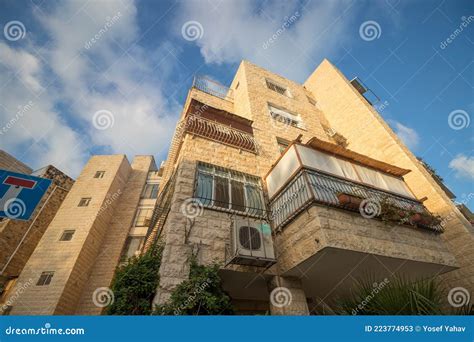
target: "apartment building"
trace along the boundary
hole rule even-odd
[[[0,286],[1,290],[0,301],[0,312],[9,310],[7,298],[9,298],[21,272],[56,213],[71,187],[74,183],[74,180],[53,166],[49,165],[35,171],[6,152],[0,149],[0,169],[20,173],[27,174],[52,180],[52,184],[43,196],[35,211],[29,220],[25,221],[14,220],[6,218],[0,218]]]
[[[366,90],[359,80],[350,81],[328,61],[324,60],[302,85],[243,60],[229,88],[204,77],[195,77],[179,119],[164,168],[157,169],[151,156],[137,156],[130,165],[125,156],[93,156],[85,167],[20,275],[20,281],[34,280],[11,310],[11,314],[101,314],[104,307],[93,301],[97,290],[110,286],[116,266],[128,257],[147,249],[159,240],[164,244],[159,283],[154,299],[155,304],[165,303],[177,285],[189,278],[190,258],[194,255],[201,264],[220,263],[222,283],[238,313],[264,313],[292,315],[316,314],[326,304],[349,291],[357,279],[370,274],[380,281],[401,275],[414,279],[438,276],[447,288],[463,287],[472,293],[474,289],[473,228],[432,176],[394,133],[364,95]],[[283,305],[270,298],[275,293],[291,298]]]
[[[100,315],[104,307],[101,289],[109,288],[117,266],[128,257],[134,256],[143,245],[158,191],[162,171],[157,170],[153,156],[136,156],[130,164],[124,155],[92,156],[85,166],[24,268],[18,280],[19,285],[30,282],[31,286],[21,287],[21,296],[11,303],[10,314],[46,315],[51,314],[87,314]]]
[[[193,253],[200,263],[207,264],[217,260],[222,263],[221,275],[224,287],[231,297],[237,312],[305,315],[316,313],[323,306],[349,291],[356,280],[370,274],[381,281],[398,274],[414,279],[437,276],[447,288],[462,287],[474,291],[473,228],[439,185],[395,134],[364,95],[367,90],[359,79],[350,81],[328,61],[324,60],[303,84],[298,84],[246,61],[241,63],[230,86],[226,87],[203,77],[196,77],[187,97],[170,149],[163,178],[163,185],[158,201],[161,205],[146,246],[160,239],[165,244],[158,288],[154,302],[160,304],[167,301],[176,285],[188,278],[190,257]],[[276,288],[284,288],[291,301],[282,306],[269,299]],[[436,221],[436,215],[450,220]]]

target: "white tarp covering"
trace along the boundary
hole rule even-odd
[[[279,190],[297,169],[299,167],[299,163],[297,158],[295,148],[295,144],[289,148],[285,154],[271,172],[266,179],[268,194],[270,198]]]
[[[415,198],[408,188],[403,180],[377,171],[330,155],[301,145],[293,145],[282,158],[275,167],[267,178],[267,186],[270,198],[286,183],[288,179],[296,170],[300,166],[295,149],[297,149],[303,165],[345,178],[367,184],[385,190],[412,198]]]

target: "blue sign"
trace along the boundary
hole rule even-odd
[[[0,170],[0,217],[4,217],[16,220],[29,220],[39,202],[50,185],[52,181],[48,179],[12,172],[4,170]]]

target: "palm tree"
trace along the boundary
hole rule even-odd
[[[337,301],[335,312],[344,315],[437,315],[442,314],[443,302],[442,289],[434,279],[421,280],[414,282],[402,277],[396,277],[390,280],[386,279],[380,283],[375,282],[373,277],[369,277],[364,280],[358,281],[355,287],[348,296],[340,298]]]

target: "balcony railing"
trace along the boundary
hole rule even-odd
[[[253,135],[239,130],[230,126],[216,122],[197,115],[188,115],[185,120],[183,128],[185,132],[191,133],[198,136],[237,148],[250,152],[255,153],[257,152],[257,145]]]
[[[382,203],[390,203],[390,206],[401,212],[408,212],[412,214],[418,213],[424,215],[428,213],[420,201],[413,200],[388,192],[376,189],[354,182],[329,175],[325,173],[307,169],[302,169],[297,174],[275,198],[270,204],[271,210],[271,218],[276,230],[281,229],[303,210],[313,203],[317,203],[325,205],[353,211],[360,211],[359,206],[352,203],[346,204],[341,203],[339,196],[345,194],[358,199],[366,199],[375,204],[377,213],[374,217],[379,215],[384,210]],[[441,231],[437,225],[424,225],[423,227],[437,232]]]
[[[202,91],[209,94],[228,101],[233,102],[233,91],[229,88],[204,76],[198,75],[194,77],[193,87]]]

